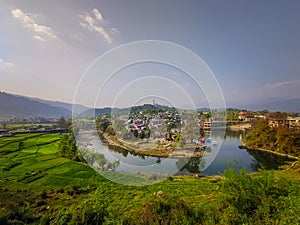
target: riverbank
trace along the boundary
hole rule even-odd
[[[195,150],[185,149],[174,148],[168,147],[162,147],[150,149],[137,149],[129,146],[125,143],[120,140],[115,136],[111,136],[102,132],[99,132],[100,140],[101,138],[102,143],[106,145],[111,149],[119,152],[126,151],[131,153],[134,155],[148,156],[166,158],[198,158],[202,157],[206,155],[205,150],[205,146],[199,146],[199,149]]]
[[[241,124],[230,125],[229,128],[234,131],[242,131],[248,129],[249,129],[253,126],[249,123],[239,123]]]
[[[300,160],[300,157],[293,156],[285,153],[280,153],[273,150],[266,149],[260,148],[255,148],[247,146],[246,144],[242,142],[242,145],[239,146],[239,148],[255,151],[261,151],[277,155],[289,158],[290,159],[296,160]]]

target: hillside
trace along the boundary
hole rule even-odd
[[[45,100],[37,98],[30,98],[34,101],[35,101],[49,105],[55,107],[64,108],[70,111],[71,113],[74,110],[75,113],[79,114],[89,109],[89,108],[79,104],[75,104],[62,102],[58,101],[53,101]]]
[[[24,117],[57,117],[64,116],[66,117],[71,115],[71,111],[67,109],[62,107],[52,106],[52,105],[36,101],[27,97],[22,96],[18,96],[2,92],[0,92],[0,118]]]

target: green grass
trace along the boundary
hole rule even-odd
[[[217,177],[213,178],[174,177],[152,185],[140,186],[129,186],[112,182],[100,175],[93,169],[86,164],[63,158],[59,152],[59,134],[25,134],[12,137],[0,138],[0,153],[9,150],[17,150],[20,142],[24,142],[24,149],[0,155],[0,224],[21,224],[21,221],[26,224],[164,224],[295,224],[300,223],[299,212],[299,176],[295,176],[299,171],[299,164],[295,165],[295,170],[276,171],[275,175],[271,172],[260,172],[254,176],[246,173],[239,175],[231,170],[226,174],[226,178]],[[121,178],[123,183],[146,183],[145,177],[127,174],[125,176],[115,172],[105,172],[105,177],[109,177],[113,180]],[[287,180],[282,177],[289,177]]]
[[[20,188],[26,190],[49,190],[53,188],[66,187],[71,187],[76,185],[85,186],[101,181],[106,180],[100,176],[91,168],[85,164],[72,161],[66,158],[61,157],[59,153],[59,141],[62,135],[58,134],[29,134],[17,135],[12,137],[0,138],[0,151],[7,150],[17,150],[20,142],[24,142],[24,149],[9,154],[1,155],[0,160],[0,187],[10,188],[14,190]]]

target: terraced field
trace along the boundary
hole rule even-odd
[[[23,134],[5,138],[0,138],[0,169],[5,172],[0,172],[0,184],[13,189],[16,188],[26,188],[27,190],[29,184],[34,183],[34,189],[54,186],[59,187],[63,186],[67,184],[70,186],[79,184],[78,182],[88,184],[90,179],[94,177],[98,177],[94,170],[82,163],[70,161],[69,159],[60,157],[59,150],[59,143],[61,136],[60,134],[52,134],[41,133],[37,134]],[[22,143],[20,150],[20,143]]]

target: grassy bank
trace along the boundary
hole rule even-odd
[[[251,176],[245,172],[238,174],[232,170],[228,170],[222,178],[172,177],[162,182],[147,186],[136,187],[117,184],[105,179],[84,163],[75,162],[61,156],[58,146],[61,136],[57,134],[25,134],[0,139],[0,224],[295,224],[300,223],[299,208],[299,165],[295,164],[292,168],[282,171],[263,171]],[[128,175],[127,179],[138,179],[133,175]]]

